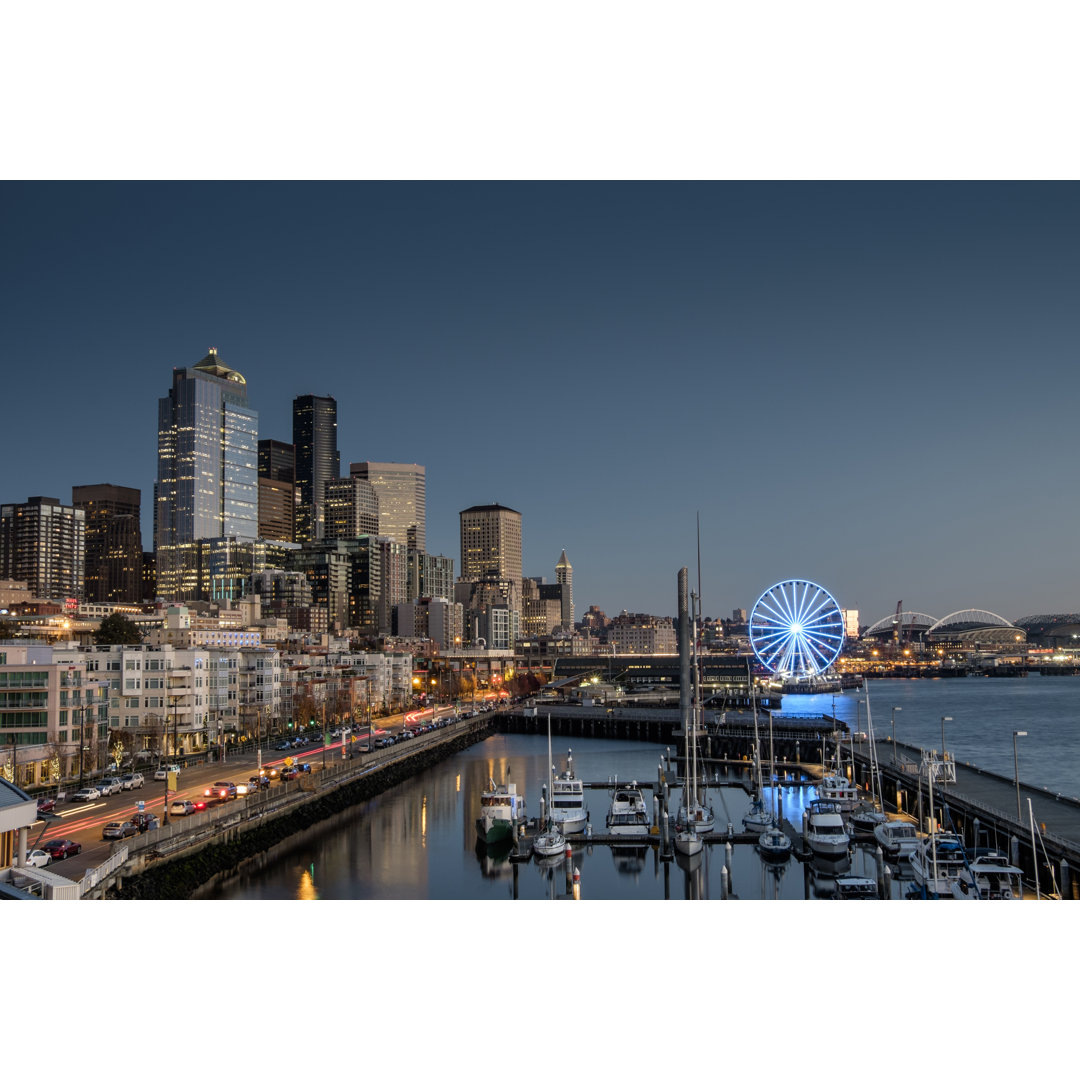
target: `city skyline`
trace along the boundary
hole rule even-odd
[[[233,184],[5,184],[5,287],[11,314],[3,330],[7,399],[28,404],[7,414],[7,444],[22,447],[0,485],[0,502],[20,503],[39,495],[70,503],[72,486],[112,483],[141,490],[144,548],[150,549],[156,438],[149,414],[173,368],[192,367],[215,346],[224,365],[244,373],[260,439],[290,440],[293,399],[308,394],[336,399],[340,461],[416,462],[427,470],[427,551],[458,559],[458,513],[473,504],[501,503],[522,513],[524,574],[552,580],[563,549],[574,567],[577,608],[673,615],[678,567],[696,568],[695,518],[701,512],[703,612],[724,618],[784,578],[810,578],[870,624],[902,606],[937,616],[981,606],[1008,618],[1080,608],[1070,537],[1080,524],[1070,452],[1078,377],[1073,360],[1078,188],[1072,183],[625,183]]]

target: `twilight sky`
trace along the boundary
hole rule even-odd
[[[700,511],[704,612],[726,616],[784,578],[811,578],[870,623],[903,606],[937,616],[981,606],[1009,618],[1079,609],[1077,451],[1080,188],[1074,183],[703,182],[5,183],[2,187],[4,462],[0,502],[47,494],[70,502],[72,485],[109,482],[142,489],[144,549],[151,549],[150,504],[156,465],[156,410],[176,368],[197,363],[211,345],[246,378],[262,437],[291,441],[291,399],[305,393],[337,398],[341,460],[417,461],[428,468],[428,550],[460,560],[457,512],[471,504],[498,501],[523,513],[525,573],[549,579],[564,547],[574,568],[575,608],[675,614],[677,569],[695,566],[695,515]]]

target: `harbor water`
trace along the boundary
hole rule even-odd
[[[721,899],[726,883],[731,899],[820,899],[835,893],[838,872],[880,879],[873,843],[854,846],[847,862],[789,860],[777,868],[763,863],[752,844],[710,844],[692,860],[662,860],[655,846],[632,848],[590,844],[584,835],[571,838],[573,857],[553,860],[549,866],[513,861],[508,850],[489,851],[475,839],[481,792],[490,777],[524,791],[530,817],[537,816],[547,771],[547,739],[538,735],[495,735],[292,840],[256,871],[233,879],[206,895],[222,899],[550,899],[567,895],[576,869],[582,899]],[[1073,794],[1077,793],[1079,679],[880,680],[869,683],[876,736],[889,735],[891,707],[898,704],[897,737],[906,743],[940,748],[941,716],[946,716],[946,748],[959,759],[1007,775],[1012,773],[1012,730],[1027,729],[1021,752],[1021,776],[1027,782]],[[613,778],[656,785],[663,748],[657,744],[604,739],[581,739],[572,747],[575,773],[586,782],[605,783]],[[830,713],[866,730],[865,706],[850,692],[836,696],[784,698],[784,713]],[[730,786],[709,787],[718,834],[726,833],[729,821],[738,833],[750,799],[732,773]],[[804,807],[814,796],[813,788],[780,784],[784,818],[799,828]],[[594,828],[601,832],[609,798],[604,788],[588,788],[586,800]],[[889,895],[899,898],[910,885],[910,870],[891,867]],[[554,746],[555,768],[564,768],[567,746]],[[681,795],[673,791],[672,814]]]

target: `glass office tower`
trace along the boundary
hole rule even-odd
[[[174,369],[172,391],[159,401],[158,469],[155,540],[158,596],[167,601],[193,600],[199,597],[198,540],[230,536],[252,541],[258,537],[258,414],[247,406],[247,389],[244,377],[221,362],[214,348],[192,368]]]

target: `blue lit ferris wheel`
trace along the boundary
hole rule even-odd
[[[827,670],[838,656],[843,642],[844,630],[840,608],[829,592],[813,582],[795,579],[777,583],[762,594],[754,606],[749,623],[751,645],[759,661],[774,674],[783,678],[814,678]]]

